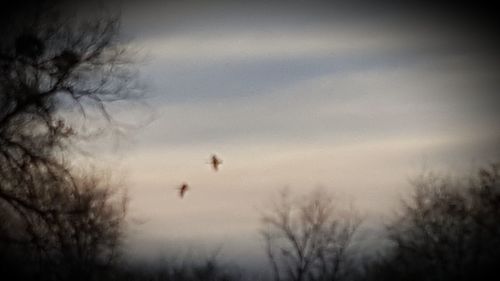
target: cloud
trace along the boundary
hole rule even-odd
[[[258,220],[254,208],[275,190],[287,185],[303,191],[322,185],[335,192],[352,195],[361,208],[373,214],[388,211],[408,188],[407,178],[418,172],[422,161],[429,161],[431,167],[444,166],[497,156],[499,105],[497,86],[499,70],[482,46],[482,41],[445,20],[409,13],[407,17],[392,13],[350,9],[332,12],[327,4],[302,9],[299,3],[291,9],[275,4],[211,4],[168,2],[146,17],[139,16],[139,45],[150,50],[150,64],[142,69],[153,90],[150,102],[158,117],[136,139],[136,147],[127,151],[123,165],[130,170],[132,209],[152,219],[145,227],[151,237],[208,240],[231,240],[236,244],[257,245],[251,238],[236,238],[257,228]],[[220,154],[224,161],[221,171],[215,176],[206,163],[211,152]],[[179,200],[175,189],[184,180],[194,187],[186,200]]]
[[[278,83],[269,89],[256,90],[245,86],[240,93],[228,93],[178,101],[165,101],[163,97],[158,97],[157,110],[160,118],[151,125],[153,129],[144,138],[164,144],[181,145],[208,142],[225,143],[237,141],[242,142],[275,141],[279,140],[310,141],[321,139],[346,141],[354,139],[377,138],[395,135],[418,136],[432,134],[450,134],[461,137],[483,131],[494,126],[495,114],[493,110],[478,110],[487,105],[475,102],[477,96],[486,96],[483,86],[471,76],[481,74],[467,69],[453,69],[454,63],[449,63],[446,57],[440,63],[430,60],[408,65],[388,67],[380,69],[371,68],[350,72],[337,72],[314,75],[286,83]],[[446,71],[435,66],[448,65]],[[232,83],[244,83],[238,80]],[[200,82],[195,79],[192,83]]]

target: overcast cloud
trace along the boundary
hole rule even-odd
[[[360,208],[375,217],[388,213],[397,203],[397,198],[408,190],[408,178],[417,174],[424,166],[433,169],[465,169],[499,158],[498,143],[500,139],[498,102],[499,69],[487,38],[473,26],[425,6],[411,10],[404,7],[354,5],[350,6],[324,2],[276,2],[272,4],[226,1],[167,1],[146,5],[126,5],[123,12],[124,32],[135,39],[134,45],[148,54],[147,63],[141,67],[143,77],[150,87],[149,103],[157,118],[135,137],[134,144],[123,159],[123,168],[131,179],[132,215],[146,218],[146,224],[131,227],[130,245],[147,255],[155,255],[165,246],[180,240],[195,243],[222,243],[226,256],[255,261],[263,254],[256,250],[259,206],[276,190],[285,186],[304,192],[320,185],[336,193],[353,199]],[[211,153],[218,153],[224,161],[221,172],[214,175],[205,163]],[[189,182],[193,189],[184,200],[179,200],[174,188],[184,181]]]

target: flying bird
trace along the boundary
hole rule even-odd
[[[182,199],[184,195],[187,192],[188,188],[188,187],[187,183],[183,183],[178,189],[179,189],[179,195]]]
[[[211,161],[210,163],[215,171],[218,171],[218,166],[222,164],[222,160],[220,160],[215,154],[211,156]]]

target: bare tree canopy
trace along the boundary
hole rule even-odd
[[[414,181],[414,194],[410,199],[405,201],[402,211],[398,219],[389,226],[389,238],[394,245],[387,258],[372,268],[368,275],[374,280],[496,280],[495,275],[500,257],[498,250],[500,246],[500,227],[498,223],[500,219],[500,165],[492,165],[487,168],[479,170],[477,175],[462,180],[433,175],[425,175]]]
[[[75,141],[87,137],[88,131],[82,131],[77,118],[100,118],[109,124],[114,121],[107,107],[110,102],[136,97],[139,93],[134,86],[134,72],[127,51],[119,41],[119,18],[115,16],[87,19],[66,14],[61,3],[46,1],[21,1],[22,5],[7,8],[8,17],[2,18],[3,39],[0,43],[0,214],[2,221],[0,232],[1,259],[12,259],[16,254],[28,259],[32,266],[24,272],[26,278],[54,280],[68,279],[69,275],[88,280],[89,275],[95,268],[108,265],[115,259],[121,237],[127,201],[101,172],[75,169],[68,153],[70,145]]]
[[[264,239],[268,258],[272,266],[275,280],[340,280],[345,273],[349,262],[348,250],[360,221],[359,217],[352,208],[344,210],[338,206],[332,196],[323,190],[316,190],[302,197],[292,198],[287,190],[283,190],[273,204],[262,216],[263,229],[261,233]]]

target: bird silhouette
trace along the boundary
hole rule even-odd
[[[222,164],[222,160],[220,160],[215,154],[213,155],[212,155],[210,163],[211,164],[213,169],[216,171],[218,171],[218,166]]]
[[[183,183],[178,189],[179,189],[179,195],[182,199],[184,195],[187,192],[188,188],[188,187],[187,183]]]

